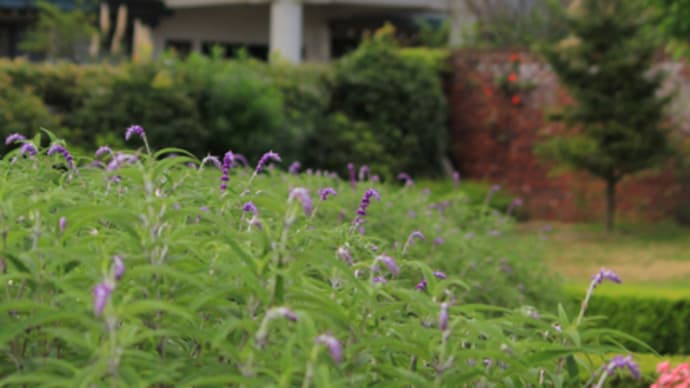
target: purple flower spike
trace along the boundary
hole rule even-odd
[[[116,255],[112,257],[113,263],[114,278],[118,281],[121,279],[124,274],[125,270],[125,267],[122,256]]]
[[[13,133],[6,137],[5,141],[5,145],[9,145],[14,143],[16,142],[25,141],[26,139],[27,138],[23,135],[18,133]]]
[[[404,181],[405,185],[408,186],[412,186],[414,183],[410,175],[404,172],[401,172],[397,177],[398,180],[400,180]]]
[[[106,167],[106,171],[113,171],[117,169],[124,163],[134,163],[138,160],[136,155],[125,154],[118,152],[108,164]]]
[[[445,241],[443,237],[438,237],[433,241],[433,245],[437,246],[441,245],[445,243]]]
[[[355,165],[351,162],[347,164],[347,166],[349,173],[349,178],[351,185],[353,189],[356,188],[356,182],[355,169]]]
[[[514,198],[509,205],[507,211],[507,215],[510,215],[513,211],[515,208],[520,207],[523,205],[523,202],[521,198]]]
[[[250,202],[245,203],[242,208],[243,212],[247,213],[251,213],[254,215],[255,215],[259,212],[258,211],[254,203],[250,201]]]
[[[387,282],[387,281],[384,277],[380,276],[377,276],[372,279],[372,283],[375,284],[379,283],[382,284],[386,284]]]
[[[112,149],[109,146],[105,145],[107,146],[103,146],[99,147],[95,153],[95,157],[98,158],[106,154],[110,154],[112,157],[113,153]]]
[[[59,144],[53,144],[49,149],[47,153],[48,157],[56,153],[60,153],[63,157],[67,163],[70,169],[73,169],[74,167],[73,159],[71,154],[69,153],[65,147]]]
[[[58,227],[61,233],[64,233],[65,230],[67,225],[67,221],[66,217],[60,217],[58,221]]]
[[[37,154],[37,150],[35,146],[31,143],[29,142],[25,142],[20,148],[20,154],[23,156],[27,155],[31,156],[35,156]]]
[[[337,193],[334,189],[329,187],[330,188],[325,188],[321,190],[320,195],[321,200],[323,201],[327,200],[327,199],[329,195],[334,196],[338,195],[337,194]]]
[[[379,175],[373,175],[370,177],[370,181],[374,183],[376,183],[380,182],[380,179]]]
[[[343,355],[343,351],[341,346],[338,340],[334,337],[328,334],[322,334],[315,339],[318,344],[326,345],[328,348],[331,356],[333,360],[337,363],[342,362]]]
[[[235,153],[234,156],[235,160],[242,164],[244,166],[248,166],[249,164],[247,159],[244,155],[237,153]]]
[[[298,187],[291,190],[289,197],[290,202],[296,198],[301,203],[305,213],[308,216],[310,216],[313,209],[313,203],[311,197],[310,197],[307,189]]]
[[[354,261],[349,248],[346,246],[340,246],[336,251],[336,256],[341,260],[347,264],[352,265]]]
[[[299,319],[298,318],[297,314],[288,308],[286,307],[281,307],[277,308],[276,312],[281,315],[286,319],[290,321],[295,322]]]
[[[443,272],[439,271],[437,271],[432,274],[437,278],[442,280],[447,279],[447,275]]]
[[[368,177],[369,173],[369,167],[366,165],[364,165],[360,167],[358,174],[358,179],[359,181],[363,181]]]
[[[415,288],[418,290],[426,290],[428,283],[426,279],[423,279],[422,281],[417,284]]]
[[[440,307],[439,318],[438,317],[439,323],[439,329],[445,332],[448,328],[449,314],[448,310],[450,305],[446,302],[442,302]]]
[[[223,163],[221,167],[222,172],[221,181],[221,185],[220,187],[221,191],[225,191],[227,189],[229,180],[230,180],[229,176],[229,172],[232,166],[235,159],[235,156],[232,151],[227,151],[223,158]]]
[[[218,157],[209,154],[202,160],[201,164],[203,167],[206,163],[211,162],[216,168],[221,169],[222,169],[222,164]]]
[[[373,198],[380,201],[381,198],[379,193],[374,189],[370,187],[365,193],[360,203],[360,206],[356,212],[357,216],[355,219],[354,223],[357,224],[361,222],[363,217],[366,216],[366,211],[371,202],[371,198]]]
[[[301,165],[302,164],[298,161],[294,161],[290,166],[288,172],[293,175],[297,175],[299,172]]]
[[[143,138],[145,134],[144,130],[141,126],[137,125],[133,125],[128,128],[127,129],[125,135],[125,140],[127,141],[133,136],[140,136],[138,137]]]
[[[269,151],[262,156],[257,164],[255,172],[260,173],[264,168],[269,161],[281,162],[282,161],[279,155],[273,151]]]
[[[453,179],[455,187],[458,187],[460,183],[461,177],[460,173],[458,171],[454,171],[452,175],[453,175]]]
[[[94,312],[96,316],[100,316],[102,313],[108,301],[113,290],[113,286],[106,283],[100,283],[94,287],[92,292],[93,296],[93,304]]]
[[[398,266],[392,257],[384,255],[381,255],[376,257],[375,261],[378,262],[382,262],[388,269],[392,274],[396,276],[400,274],[400,270]]]
[[[618,284],[622,283],[621,278],[617,274],[610,270],[602,268],[599,272],[592,277],[592,283],[595,287],[603,282],[604,278]]]
[[[422,235],[421,231],[414,231],[409,235],[408,239],[408,243],[410,244],[413,243],[415,239],[418,240],[422,241],[425,239],[423,233]]]
[[[639,366],[636,362],[635,363],[630,355],[624,357],[620,355],[616,355],[606,366],[606,370],[610,376],[613,372],[617,369],[627,368],[635,379],[641,379],[641,374]]]

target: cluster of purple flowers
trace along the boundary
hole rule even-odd
[[[337,195],[337,191],[336,193],[335,189],[328,187],[330,188],[325,188],[321,190],[320,194],[320,198],[322,201],[326,201],[329,195],[333,196]]]
[[[366,180],[369,174],[369,167],[366,165],[362,165],[359,170],[358,175],[358,180],[361,181],[361,182]]]
[[[63,157],[67,163],[70,169],[74,169],[74,164],[72,155],[71,155],[65,147],[59,144],[53,144],[49,149],[47,153],[48,157],[56,153],[60,153]]]
[[[26,137],[23,135],[18,133],[15,133],[8,135],[5,140],[5,145],[9,145],[14,143],[17,142],[21,142],[26,140]]]
[[[216,168],[221,169],[222,169],[222,164],[218,157],[208,154],[201,162],[201,166],[203,166],[207,163],[211,162]]]
[[[244,155],[237,153],[235,153],[234,156],[234,161],[236,161],[243,165],[244,167],[249,166],[249,163],[247,159]]]
[[[18,142],[22,142],[20,149],[20,155],[24,156],[27,155],[31,157],[35,156],[37,153],[37,149],[33,143],[29,142],[25,136],[21,134],[17,133],[13,133],[6,137],[5,141],[5,145],[10,145]]]
[[[235,159],[235,156],[232,151],[227,151],[223,158],[223,163],[221,167],[222,172],[220,189],[223,191],[227,190],[228,186],[229,179],[229,173]]]
[[[418,290],[426,290],[427,286],[428,286],[428,282],[426,278],[425,277],[422,281],[417,284],[415,288]],[[432,274],[438,279],[443,280],[447,279],[447,275],[443,272],[439,271],[436,271]]]
[[[243,205],[242,209],[244,213],[250,213],[255,216],[256,216],[258,212],[257,208],[253,202],[249,201]]]
[[[438,320],[439,329],[444,332],[449,329],[448,328],[449,316],[449,311],[448,311],[450,306],[448,302],[445,302],[441,303],[440,308]]]
[[[270,152],[265,153],[260,159],[256,167],[255,173],[259,174],[270,161],[280,162],[282,161],[279,155],[272,151],[268,151]]]
[[[95,286],[92,291],[93,299],[93,306],[95,316],[100,316],[105,308],[115,288],[116,282],[120,280],[123,276],[125,271],[125,266],[122,257],[117,255],[112,257],[113,263],[111,279],[107,279]]]
[[[602,283],[605,279],[619,284],[623,282],[621,279],[616,273],[611,270],[605,268],[601,268],[601,270],[596,274],[592,276],[592,288],[594,288],[598,285]]]
[[[298,321],[298,317],[296,313],[290,309],[286,307],[275,307],[268,310],[265,315],[261,324],[255,335],[255,339],[257,346],[262,347],[266,344],[268,336],[268,327],[271,321],[280,318],[286,319],[289,321],[294,322]]]
[[[324,345],[329,349],[329,352],[333,360],[337,363],[342,362],[343,356],[343,352],[342,347],[339,342],[336,338],[329,334],[321,334],[316,339],[316,343]]]
[[[346,246],[340,246],[336,251],[336,256],[341,260],[347,264],[351,266],[354,262],[350,249]]]
[[[95,153],[95,157],[98,158],[106,154],[108,154],[112,156],[114,156],[113,150],[110,147],[106,145],[104,146],[99,147]]]
[[[299,187],[297,188],[293,188],[290,192],[288,201],[290,202],[296,199],[300,202],[304,210],[306,216],[310,216],[312,212],[313,208],[313,202],[309,194],[308,190],[304,188]]]
[[[118,151],[113,157],[106,167],[106,171],[114,171],[120,168],[124,163],[128,163],[132,164],[137,162],[138,158],[136,155],[123,153]]]
[[[423,241],[426,239],[425,238],[421,231],[414,231],[412,232],[411,232],[408,238],[407,243],[410,244],[414,243],[415,240]]]
[[[128,128],[127,129],[125,135],[125,141],[129,141],[132,136],[138,136],[143,139],[145,135],[145,131],[144,130],[141,126],[137,125],[133,125]]]
[[[367,213],[365,212],[371,203],[371,199],[373,198],[380,201],[381,198],[379,193],[374,188],[370,188],[364,194],[359,207],[356,212],[356,217],[354,223],[356,225],[362,222]]]
[[[297,175],[298,174],[301,167],[301,163],[298,161],[294,161],[290,166],[288,170],[289,173],[293,175]]]
[[[609,362],[605,367],[605,371],[609,375],[613,374],[616,369],[620,369],[627,368],[632,376],[637,379],[641,379],[641,374],[639,366],[636,362],[635,363],[630,355],[626,356],[617,355],[612,359]]]
[[[400,273],[400,269],[395,261],[392,257],[385,255],[380,255],[375,258],[374,262],[373,271],[376,272],[380,269],[378,267],[376,264],[380,262],[384,264],[391,274],[398,276]]]
[[[405,184],[405,186],[413,186],[414,184],[414,182],[412,178],[408,173],[402,172],[399,175],[398,173],[397,179],[403,181]]]

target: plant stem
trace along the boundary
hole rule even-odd
[[[594,388],[602,388],[605,381],[608,376],[608,371],[606,370],[605,369],[602,373],[601,377],[597,383]]]
[[[575,323],[577,327],[578,326],[583,318],[593,291],[596,286],[596,282],[593,280],[590,284],[590,285],[587,291],[586,295],[581,304],[581,308]]]
[[[307,365],[304,379],[303,380],[302,388],[307,388],[311,385],[311,381],[313,377],[315,363],[318,356],[319,347],[316,344],[312,349]]]

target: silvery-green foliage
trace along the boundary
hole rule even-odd
[[[39,139],[32,139],[39,153],[22,155],[19,147],[3,157],[0,169],[0,385],[47,386],[365,386],[381,384],[399,386],[533,386],[543,382],[561,384],[576,382],[582,369],[597,370],[582,355],[607,353],[620,348],[606,344],[619,333],[594,328],[587,318],[576,326],[560,308],[556,315],[511,303],[498,307],[476,302],[492,301],[493,289],[514,287],[504,263],[485,254],[500,247],[495,242],[513,226],[506,217],[491,211],[489,205],[469,206],[460,188],[439,201],[418,189],[361,181],[352,185],[319,171],[294,176],[269,167],[262,172],[236,164],[229,170],[226,190],[219,189],[224,172],[180,149],[100,152],[100,165],[89,156],[73,154],[74,169],[59,154],[48,156]],[[365,219],[355,222],[362,195],[373,187],[382,199],[370,202]],[[405,244],[413,230],[428,238]],[[493,300],[537,302],[525,296]],[[318,193],[329,187],[336,193],[322,200]],[[525,277],[523,289],[533,286]]]

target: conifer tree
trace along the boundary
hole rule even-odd
[[[551,118],[566,123],[568,131],[564,134],[548,138],[537,147],[538,152],[575,169],[585,170],[605,181],[606,223],[608,231],[613,229],[616,204],[616,186],[624,176],[651,167],[669,155],[667,131],[662,122],[664,110],[671,97],[657,94],[664,78],[661,73],[652,71],[653,58],[657,48],[644,29],[651,19],[639,1],[633,0],[578,0],[571,5],[568,14],[569,37],[543,51],[554,71],[575,102]]]

